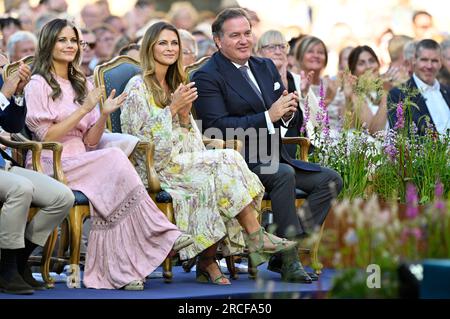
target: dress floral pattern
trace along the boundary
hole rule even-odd
[[[205,249],[224,238],[221,248],[225,256],[241,252],[244,247],[242,229],[235,217],[245,207],[251,203],[258,211],[264,192],[264,188],[258,177],[249,170],[241,154],[233,150],[207,150],[202,141],[202,136],[191,116],[192,129],[181,128],[177,117],[172,117],[169,107],[161,108],[157,106],[152,96],[148,91],[142,77],[138,75],[131,79],[125,89],[128,96],[122,107],[121,119],[122,131],[135,136],[144,141],[152,141],[155,145],[155,167],[161,182],[161,187],[172,195],[176,222],[179,229],[194,236],[194,244],[180,251],[181,259],[190,259]],[[143,181],[146,181],[143,158],[137,162],[137,169]]]

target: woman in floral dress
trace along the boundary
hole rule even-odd
[[[145,34],[140,52],[143,74],[132,78],[125,89],[127,98],[123,105],[121,116],[122,131],[136,136],[143,141],[152,141],[155,145],[155,166],[163,189],[172,194],[176,223],[181,230],[193,236],[194,244],[180,251],[181,259],[189,259],[199,255],[197,266],[197,281],[210,282],[217,284],[230,284],[229,280],[222,274],[215,260],[217,248],[220,244],[224,255],[241,253],[246,243],[250,251],[250,257],[255,264],[259,264],[267,260],[268,255],[293,248],[296,243],[267,234],[261,227],[256,218],[264,192],[264,188],[258,177],[250,171],[241,155],[233,150],[206,150],[199,130],[190,114],[192,102],[198,97],[193,83],[184,85],[185,77],[180,57],[181,51],[180,38],[177,29],[164,21],[151,26]],[[138,171],[145,182],[142,159],[138,164]]]

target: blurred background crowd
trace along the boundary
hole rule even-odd
[[[238,6],[248,8],[253,20],[253,29],[256,38],[269,29],[280,30],[288,40],[307,34],[320,38],[326,45],[328,53],[328,60],[323,72],[331,76],[335,75],[339,67],[339,53],[346,54],[345,48],[365,44],[374,49],[380,61],[381,73],[387,70],[392,58],[388,47],[391,40],[395,35],[397,41],[393,41],[391,51],[399,50],[399,44],[411,39],[433,38],[440,43],[449,35],[450,21],[446,15],[450,6],[447,1],[427,0],[384,0],[372,1],[340,0],[329,1],[307,0],[258,0],[211,0],[177,1],[143,0],[131,1],[109,0],[2,0],[0,4],[0,12],[2,16],[0,25],[2,38],[1,45],[2,52],[9,54],[11,60],[19,58],[8,51],[7,44],[9,37],[14,33],[21,30],[36,34],[46,22],[56,17],[72,18],[76,24],[84,29],[83,33],[92,50],[86,49],[85,61],[89,60],[91,70],[99,62],[111,57],[128,44],[137,42],[147,27],[156,21],[162,19],[170,20],[176,27],[190,31],[199,45],[197,58],[211,53],[215,48],[210,40],[211,34],[210,25],[217,13],[225,7]],[[32,47],[22,48],[23,56],[31,53]],[[414,15],[423,10],[424,14]],[[28,37],[22,33],[21,38]]]

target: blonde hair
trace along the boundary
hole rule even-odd
[[[183,69],[181,53],[182,55],[182,46],[179,34],[176,28],[171,24],[162,21],[154,24],[149,28],[147,30],[142,41],[140,52],[140,61],[143,72],[143,78],[147,88],[151,93],[157,106],[162,107],[169,104],[171,100],[171,97],[167,95],[165,91],[161,86],[159,82],[156,78],[155,69],[155,60],[153,52],[153,48],[157,41],[160,34],[163,30],[169,30],[174,32],[177,36],[180,48],[177,60],[174,64],[170,65],[166,74],[166,82],[169,87],[170,92],[174,92],[178,86],[186,81],[186,76]]]
[[[287,42],[284,36],[280,31],[276,30],[270,30],[265,32],[264,32],[259,39],[256,46],[256,52],[260,52],[264,46],[271,44],[287,44]]]
[[[317,45],[315,44],[320,44],[323,46],[325,53],[325,58],[324,67],[326,67],[328,60],[328,53],[327,48],[324,42],[320,39],[316,37],[312,36],[307,36],[303,38],[297,43],[295,50],[295,57],[299,64],[302,65],[302,61],[304,57],[304,56],[310,47]]]

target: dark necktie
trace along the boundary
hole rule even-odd
[[[244,65],[244,66],[239,67],[239,69],[241,73],[246,80],[257,95],[263,103],[265,106],[264,100],[261,93],[255,84],[250,78],[247,71],[248,67]]]

